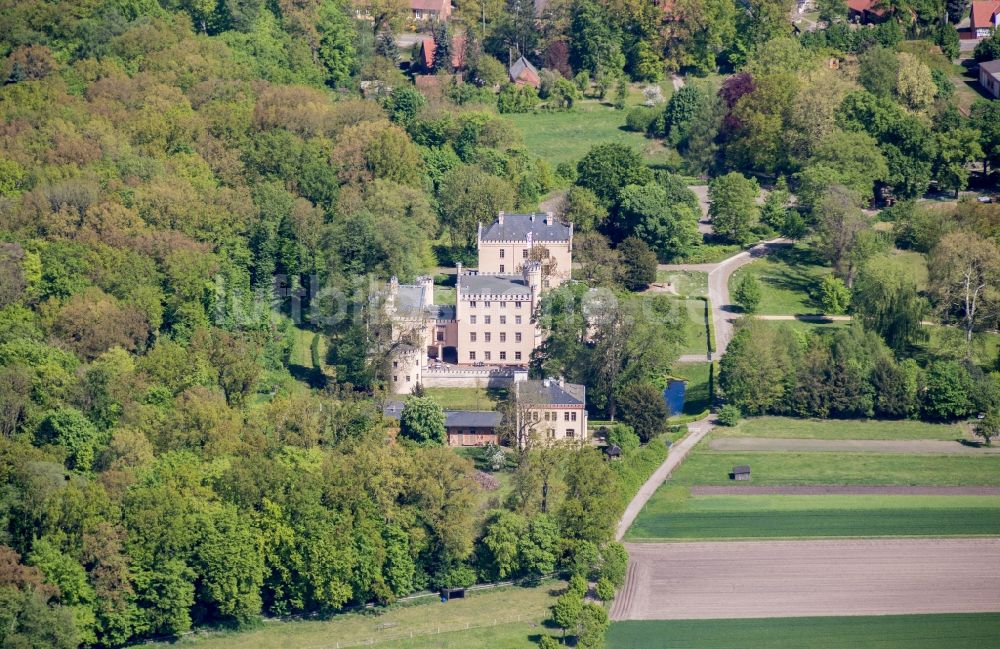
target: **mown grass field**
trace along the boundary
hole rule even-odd
[[[681,296],[692,297],[705,297],[708,293],[708,273],[700,271],[675,271],[657,270],[656,282],[661,283],[668,283],[672,284],[677,294]]]
[[[444,410],[495,410],[497,405],[490,391],[484,388],[425,388],[425,395],[435,400]]]
[[[625,130],[625,117],[629,109],[641,103],[643,97],[633,91],[624,110],[618,110],[596,99],[586,99],[577,102],[571,111],[559,112],[542,112],[508,115],[510,119],[522,133],[525,146],[531,153],[548,161],[553,167],[562,162],[576,162],[586,154],[592,146],[609,142],[622,143],[633,147],[642,152],[649,162],[655,164],[658,153],[663,147],[659,142],[646,138],[644,134]],[[664,91],[665,98],[669,99],[670,91],[668,82]]]
[[[613,623],[607,635],[607,649],[730,649],[734,647],[747,649],[977,649],[995,646],[1000,635],[1000,613],[977,614],[905,615],[882,616],[650,621],[629,621]]]
[[[674,540],[809,537],[1000,535],[1000,498],[993,496],[829,495],[728,495],[686,496],[679,492],[676,499],[662,498],[652,501],[629,531],[629,539],[670,539]]]
[[[368,641],[386,649],[529,649],[535,646],[538,635],[547,630],[541,625],[549,616],[549,608],[564,585],[560,582],[551,582],[532,588],[509,588],[470,594],[465,598],[442,604],[434,597],[422,598],[419,604],[395,606],[366,613],[343,614],[324,621],[300,621],[264,623],[257,629],[236,633],[201,633],[172,642],[143,645],[152,648],[188,646],[198,649],[322,649],[336,647],[338,642],[345,646],[367,646]],[[503,622],[519,615],[522,621]],[[414,638],[400,638],[413,632]]]
[[[805,246],[795,246],[787,250],[778,250],[737,270],[729,279],[730,294],[732,295],[741,278],[748,275],[757,278],[761,287],[761,298],[757,313],[769,315],[785,315],[819,313],[823,310],[814,300],[813,295],[818,288],[823,276],[832,272],[830,268],[823,266],[818,258]]]
[[[723,427],[716,428],[712,434],[716,436],[737,437],[762,437],[777,438],[849,440],[900,440],[904,439],[951,440],[968,437],[963,424],[939,424],[908,420],[899,421],[802,419],[779,417],[758,417],[742,420],[737,426],[729,428]]]
[[[707,312],[706,301],[694,299],[678,299],[676,301],[679,311],[681,329],[684,336],[684,341],[680,351],[681,354],[701,354],[707,356],[708,346]]]

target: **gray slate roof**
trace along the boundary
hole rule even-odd
[[[500,423],[501,417],[500,413],[493,411],[445,411],[445,426],[448,428],[496,428]]]
[[[736,465],[733,469],[734,475],[739,474],[747,474],[751,473],[750,465]]]
[[[996,60],[985,62],[979,64],[979,69],[985,71],[989,74],[995,76],[1000,73],[1000,59]]]
[[[400,417],[402,410],[405,405],[403,401],[393,400],[388,400],[383,407],[383,414],[384,416],[398,420]]]
[[[529,70],[537,76],[538,74],[537,70],[523,55],[519,59],[512,64],[509,70],[510,78],[513,79],[517,79],[524,70]]]
[[[561,387],[556,379],[547,380],[529,380],[518,383],[518,396],[526,402],[541,405],[583,406],[585,402],[585,394],[586,390],[585,385],[566,383]]]
[[[464,275],[459,278],[460,291],[462,295],[485,295],[518,296],[530,298],[531,292],[530,288],[522,277],[514,275],[478,275]]]
[[[416,314],[421,310],[423,286],[417,285],[405,285],[401,284],[398,288],[396,306],[400,313]],[[424,309],[428,317],[437,320],[455,320],[455,305],[432,305]]]
[[[528,232],[532,233],[532,242],[566,242],[570,240],[571,228],[553,217],[549,225],[545,224],[546,214],[542,213],[535,214],[504,214],[504,221],[502,225],[497,221],[484,228],[481,235],[482,240],[489,241],[527,241]]]

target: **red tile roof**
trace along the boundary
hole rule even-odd
[[[995,0],[991,1],[975,1],[971,3],[971,29],[993,27],[993,17],[1000,9],[1000,1]]]
[[[847,3],[850,10],[859,13],[869,12],[877,16],[882,16],[885,12],[885,10],[881,8],[876,8],[877,0],[848,0]]]
[[[461,69],[464,65],[464,59],[466,47],[466,36],[455,36],[452,40],[451,60],[453,69]],[[429,68],[433,67],[436,44],[432,38],[424,38],[422,42],[420,53],[421,63],[425,68]]]

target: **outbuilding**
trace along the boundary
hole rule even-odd
[[[734,466],[731,474],[731,478],[738,481],[750,481],[751,473],[750,465],[738,465]]]
[[[604,447],[604,453],[607,460],[620,460],[621,458],[622,452],[621,448],[617,445],[612,444]]]

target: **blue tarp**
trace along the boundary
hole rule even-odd
[[[664,399],[671,415],[675,415],[683,412],[686,388],[686,382],[681,380],[670,380],[663,393]]]

